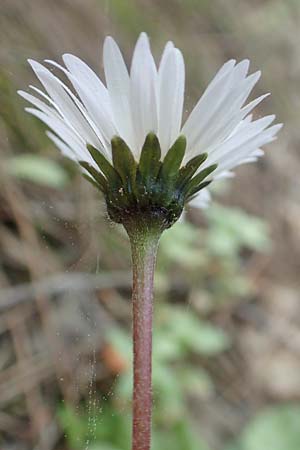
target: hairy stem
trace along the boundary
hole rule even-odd
[[[152,326],[153,304],[153,283],[155,266],[158,243],[161,232],[158,227],[144,227],[139,225],[138,228],[134,227],[127,228],[130,239],[132,252],[133,276],[133,289],[132,293],[133,311],[133,369],[134,375],[133,398],[133,418],[132,441],[132,450],[150,450],[151,440],[152,391]]]

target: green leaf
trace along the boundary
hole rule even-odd
[[[109,444],[103,443],[96,443],[98,444],[93,444],[95,445],[88,446],[88,450],[124,450],[120,447],[116,447]]]
[[[160,361],[164,363],[169,361],[173,361],[181,357],[182,353],[180,344],[177,340],[173,339],[169,339],[169,336],[162,332],[158,329],[159,330],[155,330],[153,338],[153,353],[154,353],[153,357],[156,361]]]
[[[227,447],[227,450],[265,450],[269,449],[276,450],[300,450],[300,404],[296,405],[281,405],[270,408],[260,413],[247,425],[239,439],[234,443]]]
[[[84,173],[81,175],[90,183],[99,190],[99,186],[97,182],[90,176]]]
[[[193,196],[201,190],[208,186],[211,182],[213,180],[208,180],[210,181],[205,181],[196,186],[192,189],[191,190],[188,194],[187,198],[190,200]]]
[[[131,194],[135,191],[135,186],[137,165],[131,151],[125,142],[122,138],[116,136],[112,139],[111,143],[112,147],[112,155],[114,167],[120,176],[123,182],[125,188],[127,192]]]
[[[178,378],[176,372],[173,368],[166,365],[160,364],[156,364],[154,360],[153,369],[153,387],[155,395],[155,401],[158,405],[157,415],[161,415],[161,412],[168,410],[168,419],[173,420],[179,418],[181,415],[184,402],[184,395],[180,380]]]
[[[266,251],[271,247],[268,228],[264,221],[256,217],[251,216],[238,209],[230,208],[225,208],[219,205],[214,204],[204,212],[209,222],[209,231],[207,239],[207,244],[210,251],[214,254],[225,257],[234,257],[243,247],[259,251]]]
[[[194,337],[190,342],[191,349],[203,355],[212,356],[220,353],[229,348],[230,342],[228,336],[220,329],[213,325],[208,322],[198,320],[198,331]]]
[[[180,135],[173,145],[169,150],[166,155],[163,161],[160,174],[161,178],[164,179],[172,178],[178,175],[178,172],[184,156],[186,147],[186,139],[184,135]]]
[[[97,183],[93,183],[99,188],[99,186],[104,193],[107,191],[107,181],[103,175],[87,162],[85,161],[79,161],[79,164],[89,172],[92,177],[92,179],[96,180]],[[87,180],[91,182],[91,178],[85,175],[87,174],[83,174]]]
[[[186,186],[184,190],[186,196],[189,197],[193,195],[208,184],[210,182],[206,182],[205,186],[202,182],[208,176],[217,168],[217,164],[212,164],[214,165],[209,166],[203,170],[198,173],[195,177],[190,180]]]
[[[178,339],[181,343],[188,351],[198,353],[202,355],[212,356],[226,350],[230,344],[229,339],[225,333],[219,328],[205,321],[199,320],[196,315],[191,312],[187,311],[182,308],[173,309],[168,324],[169,330],[172,334],[169,338]]]
[[[161,267],[165,267],[169,263],[180,263],[182,266],[195,269],[202,264],[203,252],[199,250],[198,244],[200,237],[199,230],[189,222],[185,221],[181,222],[178,222],[171,228],[164,233],[161,239],[160,245],[161,251],[158,260],[159,266],[162,259]]]
[[[66,434],[67,440],[71,447],[77,450],[81,449],[85,442],[86,438],[86,421],[82,419],[79,415],[75,414],[75,411],[69,406],[63,406],[58,409],[57,413],[58,419],[60,423]]]
[[[207,153],[203,153],[203,154],[198,155],[190,160],[185,166],[180,169],[178,179],[176,183],[176,187],[181,188],[185,186],[185,185],[191,178],[196,172],[197,170],[201,165],[207,158],[208,154]]]
[[[158,177],[158,183],[157,185],[159,194],[157,199],[158,203],[162,204],[168,207],[168,204],[173,201],[176,204],[183,203],[183,199],[180,191],[176,190],[176,181],[178,177],[180,166],[182,162],[184,156],[186,145],[186,138],[180,135],[173,145],[169,150],[166,155],[162,163],[160,171]],[[175,194],[179,198],[174,199]]]
[[[183,369],[178,371],[178,375],[182,384],[185,390],[188,394],[193,396],[198,395],[204,397],[206,397],[214,392],[213,383],[208,373],[204,370],[200,368],[196,368],[192,366],[185,365]]]
[[[166,430],[157,430],[153,435],[153,450],[209,450],[209,448],[204,440],[199,435],[199,430],[197,433],[192,429],[187,420],[183,418],[184,419],[178,420],[172,424],[170,428]]]
[[[61,189],[66,185],[69,180],[67,173],[58,163],[41,156],[33,154],[23,154],[21,155],[10,158],[7,163],[7,168],[9,173],[17,178],[35,183],[48,187]]]
[[[150,189],[152,184],[156,179],[158,175],[161,164],[160,160],[161,156],[161,151],[159,142],[157,136],[153,133],[149,133],[146,138],[142,149],[138,168],[138,172],[141,184],[145,186],[147,190]]]
[[[106,338],[114,347],[118,349],[118,350],[129,363],[131,366],[132,354],[132,345],[130,336],[123,330],[119,327],[111,327],[107,330],[106,334]]]
[[[81,450],[86,447],[87,441],[90,443],[89,448],[118,450],[129,450],[131,438],[130,416],[112,408],[110,404],[102,401],[101,408],[92,408],[90,404],[83,405],[75,410],[68,406],[61,407],[58,412],[58,417],[64,431],[70,447],[75,450]],[[98,426],[90,426],[94,424]]]
[[[100,169],[107,179],[109,183],[109,187],[112,188],[117,189],[121,187],[122,185],[122,181],[116,170],[114,168],[107,160],[101,152],[91,145],[87,143],[87,148],[92,157]]]

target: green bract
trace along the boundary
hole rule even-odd
[[[105,158],[102,153],[91,145],[86,145],[99,170],[85,161],[80,161],[81,166],[85,168],[89,175],[83,175],[105,195],[109,217],[117,223],[125,223],[133,218],[151,219],[155,218],[161,221],[162,228],[167,228],[177,221],[181,214],[185,204],[192,199],[195,194],[211,182],[206,178],[217,168],[216,163],[200,171],[198,170],[207,158],[207,153],[200,154],[189,161],[186,165],[182,166],[186,148],[186,140],[185,136],[179,136],[162,161],[159,141],[155,133],[148,133],[141,152],[139,163],[135,161],[133,154],[125,142],[119,137],[114,137],[111,142],[112,148],[112,164]]]

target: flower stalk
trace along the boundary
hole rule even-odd
[[[153,306],[153,286],[155,266],[159,239],[162,231],[159,226],[145,226],[144,224],[136,226],[125,226],[130,239],[132,254],[133,280],[132,298],[133,318],[133,372],[134,376],[133,385],[133,412],[132,435],[132,450],[149,450],[151,443],[152,390],[152,328]]]

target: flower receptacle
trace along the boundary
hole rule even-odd
[[[186,165],[182,165],[186,148],[186,138],[182,135],[177,138],[162,160],[159,140],[154,133],[149,133],[146,138],[142,149],[139,162],[136,161],[131,151],[123,139],[115,135],[111,142],[112,152],[112,164],[107,160],[100,151],[91,145],[87,146],[95,164],[93,165],[82,161],[80,163],[88,173],[84,176],[104,194],[109,216],[114,222],[121,223],[126,227],[136,221],[150,225],[158,226],[162,230],[169,228],[179,219],[185,205],[198,191],[207,186],[210,182],[207,178],[215,169],[216,165],[209,166],[202,170],[198,170],[206,159],[208,154],[203,153],[190,160]]]

